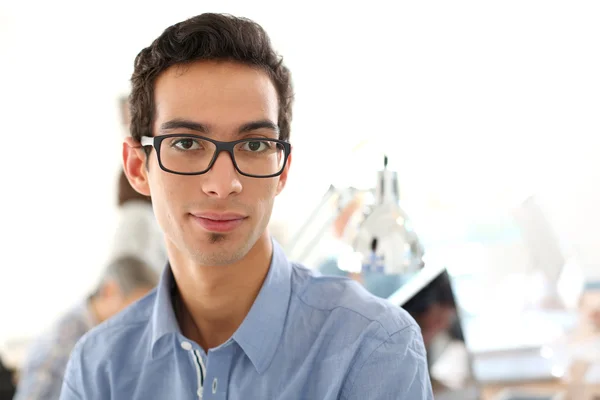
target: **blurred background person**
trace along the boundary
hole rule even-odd
[[[118,183],[118,195],[117,224],[111,248],[111,255],[109,259],[115,259],[127,256],[136,257],[142,260],[158,273],[164,268],[167,262],[167,257],[164,238],[154,214],[150,197],[144,196],[140,194],[132,188],[123,171],[121,170]]]
[[[104,272],[96,291],[67,313],[47,332],[42,335],[29,349],[27,358],[20,373],[15,400],[37,399],[50,400],[59,398],[65,369],[72,349],[78,340],[90,329],[115,315],[148,293],[158,283],[158,275],[155,270],[139,259],[128,256],[117,259],[108,265]]]
[[[437,380],[431,370],[441,355],[448,347],[449,342],[455,340],[465,342],[457,313],[457,308],[451,284],[451,279],[448,273],[444,272],[433,280],[402,306],[415,320],[420,327],[427,353],[427,358],[431,381],[434,393],[448,390],[447,385]],[[452,398],[471,399],[475,397],[464,396]]]
[[[435,279],[425,288],[414,297],[406,303],[403,307],[416,321],[420,327],[426,347],[429,347],[435,338],[440,334],[448,331],[454,339],[463,340],[459,333],[460,329],[454,329],[454,325],[458,323],[456,316],[456,306],[449,276],[446,272]]]

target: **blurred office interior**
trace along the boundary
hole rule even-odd
[[[117,186],[124,129],[120,99],[127,95],[135,55],[166,25],[208,10],[251,17],[264,26],[293,74],[297,101],[292,129],[293,162],[287,187],[276,201],[270,230],[292,258],[322,272],[347,275],[362,282],[371,291],[403,306],[439,276],[448,275],[458,314],[431,342],[431,373],[445,390],[478,390],[481,396],[496,396],[511,388],[549,394],[578,390],[586,397],[600,381],[600,333],[596,333],[594,314],[600,306],[600,236],[600,159],[597,155],[600,126],[600,5],[596,2],[545,2],[541,1],[397,3],[235,1],[109,2],[93,4],[70,2],[23,2],[8,0],[0,2],[0,114],[3,139],[0,168],[3,186],[0,213],[3,260],[0,272],[0,356],[10,368],[17,369],[29,342],[93,288],[109,259],[118,219]],[[550,371],[514,380],[507,368],[497,367],[495,377],[480,380],[475,371],[481,357],[509,352],[541,353],[548,362],[534,371]],[[373,248],[397,260],[394,266],[364,270]],[[447,377],[448,358],[464,358],[466,378]],[[568,372],[583,362],[585,373]]]

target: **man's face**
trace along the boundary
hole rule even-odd
[[[127,170],[137,190],[152,197],[152,202],[157,219],[165,234],[171,257],[183,257],[204,265],[225,265],[238,261],[248,253],[260,238],[268,240],[266,231],[275,197],[284,187],[289,166],[289,160],[281,176],[269,178],[254,178],[241,175],[237,172],[228,153],[221,152],[211,169],[206,174],[187,176],[161,171],[154,148],[149,156],[148,170],[144,161]],[[238,63],[201,61],[183,67],[175,65],[160,75],[155,84],[155,108],[154,135],[171,134],[195,134],[221,141],[229,141],[253,137],[278,139],[278,132],[270,128],[244,129],[256,122],[267,121],[276,127],[278,118],[278,103],[277,92],[266,73]],[[131,151],[139,157],[142,151]],[[214,222],[221,219],[230,222]]]

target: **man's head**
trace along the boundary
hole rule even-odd
[[[130,98],[131,120],[131,136],[123,151],[125,169],[133,187],[144,195],[151,195],[157,219],[165,233],[171,257],[183,257],[205,265],[226,265],[242,259],[260,239],[268,239],[266,231],[275,198],[285,186],[290,162],[289,142],[293,95],[290,73],[271,46],[268,36],[259,25],[249,20],[216,14],[203,14],[170,27],[136,58]],[[224,145],[225,151],[216,154],[217,143],[251,139],[255,141]],[[163,135],[196,135],[204,138],[184,136],[168,137]]]
[[[95,311],[100,322],[111,317],[121,311],[127,306],[141,298],[154,288],[158,282],[158,275],[147,265],[137,258],[129,256],[125,256],[117,259],[109,264],[105,270],[97,289],[92,298]]]

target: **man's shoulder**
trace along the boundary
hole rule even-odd
[[[132,346],[137,346],[149,340],[151,319],[156,293],[156,289],[138,301],[134,303],[118,314],[96,326],[85,334],[77,344],[77,350],[85,352],[86,359],[99,361],[120,353],[112,353],[127,349],[130,351]]]
[[[372,294],[356,281],[348,278],[336,276],[321,276],[299,264],[293,264],[293,276],[292,283],[293,296],[297,297],[305,307],[321,311],[328,314],[330,318],[338,319],[342,322],[366,327],[382,328],[382,335],[388,337],[408,327],[418,327],[413,318],[401,307]]]

